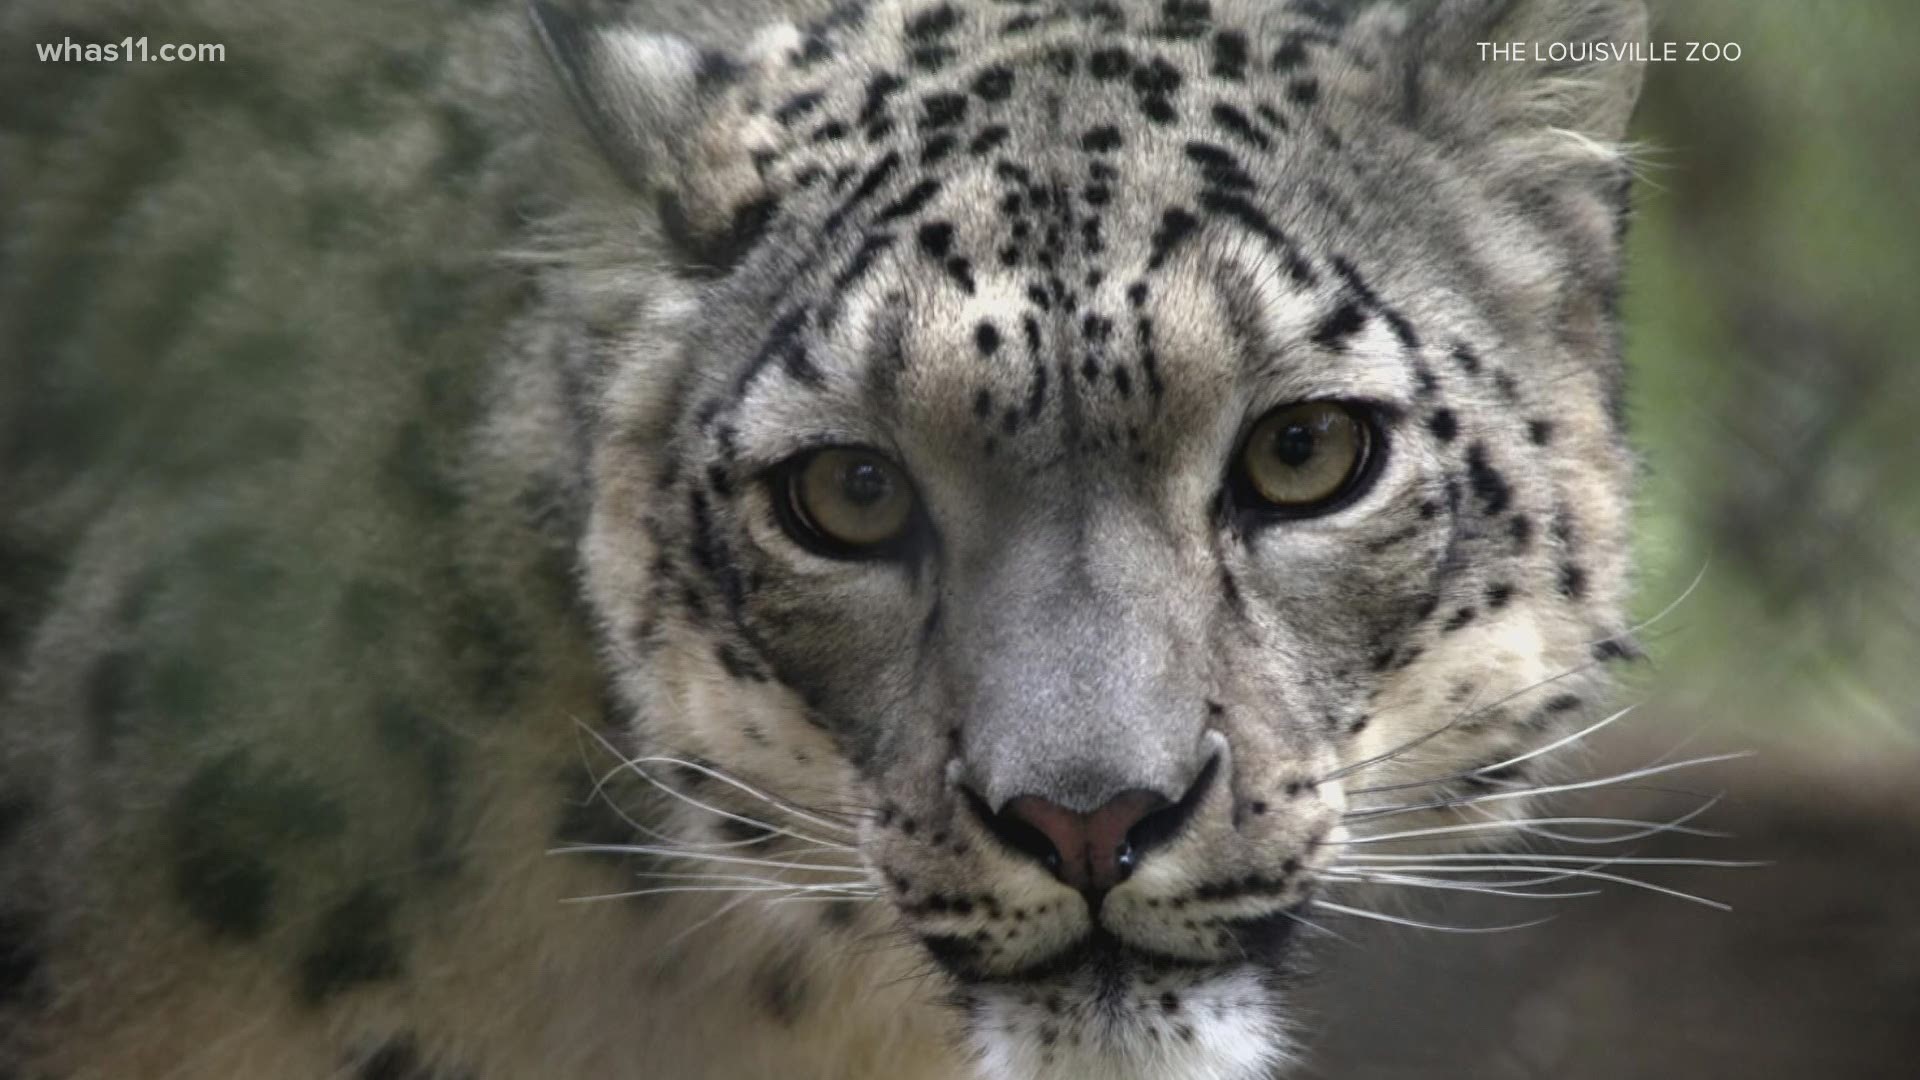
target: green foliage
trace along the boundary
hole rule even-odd
[[[1636,436],[1648,466],[1643,499],[1641,615],[1665,609],[1705,569],[1698,592],[1646,633],[1661,670],[1651,691],[1667,712],[1706,718],[1755,742],[1778,740],[1846,752],[1920,741],[1920,497],[1920,371],[1909,356],[1920,335],[1920,308],[1909,295],[1920,274],[1920,143],[1914,133],[1920,78],[1911,48],[1920,38],[1920,6],[1897,0],[1830,5],[1691,0],[1668,6],[1656,28],[1656,40],[1738,42],[1744,53],[1737,63],[1656,65],[1635,136],[1646,144],[1627,313]]]

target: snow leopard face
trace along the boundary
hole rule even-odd
[[[555,280],[581,331],[571,353],[581,435],[592,448],[587,583],[642,750],[727,773],[818,817],[844,813],[893,929],[949,980],[984,1076],[1257,1077],[1286,1054],[1289,948],[1372,809],[1445,801],[1510,776],[1486,771],[1543,742],[1594,699],[1598,662],[1630,651],[1620,629],[1628,459],[1621,442],[1615,304],[1626,173],[1615,149],[1638,84],[1623,65],[1549,71],[1481,64],[1476,41],[1637,35],[1638,4],[1602,3],[1047,2],[860,4],[720,50],[631,28],[539,21],[585,131],[580,202],[555,229],[567,254]]]

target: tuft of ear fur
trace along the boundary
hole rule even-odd
[[[1402,113],[1413,125],[1434,133],[1459,132],[1465,140],[1488,146],[1495,171],[1530,175],[1535,183],[1561,175],[1604,182],[1618,177],[1626,165],[1625,132],[1644,78],[1644,63],[1633,57],[1633,46],[1646,40],[1649,19],[1643,0],[1440,0],[1415,18],[1407,32],[1415,56],[1401,94]],[[1536,45],[1544,52],[1556,44],[1572,47],[1564,59],[1536,60]],[[1493,58],[1489,45],[1523,45],[1520,58]]]
[[[755,122],[740,109],[738,89],[758,76],[759,68],[726,52],[702,48],[683,38],[620,24],[586,25],[544,0],[531,0],[528,10],[534,33],[599,165],[621,191],[576,191],[586,201],[608,200],[650,212],[650,225],[676,259],[676,269],[695,278],[718,276],[733,268],[764,232],[775,205],[748,149],[757,133],[746,129]],[[759,35],[762,42],[793,35],[791,26],[775,26]]]
[[[1509,123],[1541,125],[1568,131],[1604,144],[1622,138],[1641,86],[1645,65],[1635,58],[1617,59],[1613,48],[1602,59],[1583,49],[1573,49],[1566,60],[1536,60],[1535,47],[1604,45],[1627,50],[1646,40],[1648,17],[1643,0],[1443,0],[1423,18],[1418,29],[1429,70],[1450,82],[1453,96],[1486,115],[1499,117]],[[1493,59],[1483,44],[1517,44],[1525,46],[1521,59]]]

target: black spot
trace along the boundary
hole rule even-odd
[[[1264,132],[1260,131],[1241,110],[1225,102],[1218,102],[1212,107],[1211,115],[1216,125],[1237,138],[1262,151],[1271,149],[1271,142]]]
[[[1304,107],[1312,106],[1319,99],[1319,86],[1317,80],[1309,79],[1299,79],[1289,83],[1287,93],[1289,100],[1298,105]]]
[[[1178,69],[1161,57],[1154,57],[1149,62],[1134,69],[1131,75],[1131,84],[1135,92],[1143,96],[1166,96],[1176,93],[1182,85],[1183,79]]]
[[[684,208],[676,196],[669,194],[660,197],[657,210],[668,242],[678,254],[681,272],[691,277],[708,279],[720,277],[739,264],[764,235],[778,209],[777,200],[767,197],[753,200],[736,208],[726,226],[716,231],[698,229],[686,215]]]
[[[695,72],[696,88],[703,92],[716,90],[737,82],[744,69],[725,52],[712,49],[704,49],[699,56]]]
[[[1190,236],[1199,225],[1199,220],[1192,213],[1177,207],[1164,210],[1160,223],[1150,239],[1149,269],[1159,269],[1165,262],[1171,251]]]
[[[994,65],[981,71],[972,84],[973,92],[984,100],[994,102],[1003,101],[1011,95],[1015,80],[1014,72],[1002,65]]]
[[[960,14],[951,4],[942,5],[916,15],[906,23],[906,32],[909,39],[922,42],[936,40],[951,32],[959,24]]]
[[[1543,446],[1548,445],[1552,440],[1554,433],[1554,426],[1551,421],[1542,419],[1536,419],[1528,421],[1528,437],[1533,444]]]
[[[1643,655],[1637,646],[1630,641],[1617,636],[1595,643],[1591,651],[1595,659],[1602,662],[1609,662],[1640,659]]]
[[[771,827],[735,816],[721,816],[716,820],[715,825],[720,834],[733,845],[744,846],[763,844],[774,839],[778,834]],[[750,728],[747,733],[750,740],[762,745],[766,744],[766,736],[755,728]],[[756,733],[759,737],[753,738]]]
[[[392,925],[396,904],[392,898],[369,884],[357,889],[325,915],[299,962],[299,990],[302,1001],[314,1006],[361,984],[392,980],[402,972],[401,956]]]
[[[1212,62],[1211,73],[1214,77],[1240,81],[1244,79],[1249,56],[1248,39],[1243,32],[1236,30],[1227,30],[1216,33],[1213,40]]]
[[[1476,441],[1468,448],[1468,477],[1471,488],[1481,503],[1484,513],[1490,516],[1498,515],[1509,507],[1511,500],[1511,491],[1502,474],[1489,463],[1485,444]]]
[[[1532,539],[1534,528],[1531,518],[1524,514],[1515,514],[1509,521],[1507,529],[1517,551],[1525,551],[1529,546]]]
[[[1428,426],[1433,435],[1442,442],[1451,442],[1458,433],[1458,423],[1455,414],[1449,409],[1442,408],[1434,412],[1428,419]]]
[[[958,146],[958,137],[951,133],[943,132],[928,140],[922,151],[921,162],[922,166],[930,166],[938,163],[951,153]]]
[[[1307,59],[1306,46],[1307,40],[1305,35],[1298,33],[1291,33],[1286,36],[1271,57],[1270,63],[1273,70],[1279,72],[1289,71],[1304,64]]]
[[[816,90],[796,94],[789,98],[776,109],[773,115],[775,120],[783,126],[789,126],[809,113],[818,106],[825,96],[824,92]]]
[[[261,855],[337,835],[345,828],[344,816],[338,805],[305,781],[274,768],[256,767],[244,752],[235,751],[202,768],[181,789],[168,810],[168,832],[174,855],[173,878],[174,892],[188,912],[216,935],[248,940],[264,931],[272,911],[277,874]]]
[[[944,221],[934,221],[922,225],[917,232],[916,237],[919,249],[934,259],[944,259],[950,254],[954,230],[952,223]]]
[[[883,116],[887,99],[905,85],[905,80],[889,72],[874,76],[867,85],[864,99],[858,121],[861,126],[871,129]]]
[[[920,181],[894,202],[885,208],[876,219],[876,224],[884,224],[919,212],[938,194],[942,187],[941,181],[929,178]]]
[[[968,99],[965,95],[953,92],[936,92],[922,97],[922,125],[931,131],[955,125],[964,120],[968,106]]]
[[[1570,599],[1581,599],[1585,597],[1588,583],[1588,575],[1584,568],[1571,562],[1563,563],[1560,569],[1558,586],[1561,593]]]
[[[1514,595],[1514,589],[1512,585],[1507,583],[1495,583],[1488,586],[1485,593],[1488,607],[1494,610],[1499,610],[1508,604]]]
[[[995,124],[984,128],[968,144],[968,153],[975,157],[982,157],[1004,144],[1010,136],[1010,130],[1007,126]]]
[[[1451,632],[1456,631],[1470,624],[1477,615],[1477,611],[1472,607],[1463,607],[1454,613],[1443,626],[1443,632]]]
[[[1352,300],[1346,300],[1321,320],[1312,333],[1312,341],[1320,347],[1343,352],[1348,346],[1349,339],[1365,327],[1367,316],[1363,309]]]
[[[1089,129],[1083,136],[1081,142],[1082,149],[1094,153],[1103,153],[1119,149],[1124,141],[1117,127],[1111,124]]]
[[[1000,343],[1000,335],[996,327],[988,321],[982,321],[976,326],[975,335],[975,346],[983,356],[991,356],[998,350]]]
[[[1471,347],[1464,342],[1456,342],[1452,349],[1452,357],[1464,371],[1470,374],[1476,374],[1480,369],[1481,363],[1479,357]]]
[[[26,915],[16,912],[0,912],[0,1006],[21,1002],[32,990],[43,961],[42,955],[34,940],[34,924]]]
[[[1185,157],[1199,167],[1205,181],[1209,184],[1245,191],[1254,190],[1255,182],[1232,154],[1219,146],[1196,141],[1187,143],[1184,149]]]
[[[799,49],[790,57],[796,67],[806,68],[813,66],[831,55],[830,47],[824,35],[817,32],[806,35]]]
[[[948,276],[965,292],[970,295],[975,292],[975,283],[972,273],[972,265],[969,259],[962,258],[948,259],[944,265],[944,269]]]
[[[936,72],[944,68],[955,56],[954,50],[944,45],[927,45],[914,48],[910,54],[910,60],[913,66],[924,71]]]
[[[453,835],[456,821],[455,784],[460,747],[448,728],[402,702],[392,701],[382,706],[375,721],[376,733],[384,749],[413,773],[426,798],[426,809],[414,844],[423,870],[442,874],[452,869],[459,858]]]
[[[1556,714],[1575,710],[1581,706],[1582,702],[1578,695],[1568,694],[1554,696],[1542,706],[1542,711],[1547,714]]]
[[[848,216],[883,186],[900,164],[900,156],[897,151],[891,151],[863,175],[860,183],[853,192],[823,223],[824,230],[830,234],[836,232]]]
[[[815,144],[822,144],[843,139],[851,135],[851,130],[845,122],[838,120],[833,120],[822,125],[811,134],[810,141]]]
[[[1133,62],[1131,55],[1124,49],[1117,47],[1104,47],[1093,52],[1088,59],[1088,70],[1097,80],[1110,81],[1124,77],[1132,70]]]
[[[1331,29],[1337,29],[1345,25],[1349,18],[1349,12],[1341,7],[1321,0],[1293,0],[1291,10]]]

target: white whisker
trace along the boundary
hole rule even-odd
[[[571,904],[604,902],[675,893],[787,893],[791,890],[812,891],[844,891],[844,887],[836,886],[723,886],[716,885],[680,885],[676,886],[662,886],[613,893],[564,898],[562,902]]]
[[[1478,934],[1503,932],[1528,928],[1551,922],[1551,917],[1516,924],[1488,927],[1457,927],[1423,922],[1347,906],[1323,900],[1313,900],[1312,906],[1345,915],[1379,921],[1411,928],[1453,933]]]
[[[1739,751],[1693,758],[1681,761],[1645,767],[1626,772],[1588,780],[1551,785],[1540,785],[1525,788],[1429,802],[1371,809],[1349,813],[1348,820],[1365,820],[1430,809],[1438,809],[1599,788],[1683,769],[1753,757],[1753,751]]]
[[[1570,855],[1488,852],[1482,853],[1383,854],[1352,854],[1344,857],[1347,861],[1453,863],[1552,862],[1590,863],[1594,865],[1674,866],[1698,868],[1751,868],[1770,865],[1764,861],[1707,859],[1674,857],[1644,857],[1626,856],[1597,859],[1590,855]]]
[[[813,814],[787,799],[772,795],[730,775],[703,764],[665,756],[652,755],[631,759],[628,765],[663,764],[689,769],[734,787],[781,809],[802,821],[830,830],[852,836],[858,833],[856,829]]]
[[[1361,845],[1429,837],[1506,830],[1536,832],[1530,827],[1541,825],[1574,825],[1625,827],[1637,830],[1616,836],[1588,837],[1555,834],[1548,838],[1576,844],[1614,844],[1668,832],[1712,838],[1725,838],[1728,834],[1687,827],[1683,823],[1710,808],[1711,803],[1671,822],[1666,823],[1607,817],[1554,817],[1487,821],[1402,831],[1328,842]]]
[[[626,854],[761,867],[769,869],[791,869],[815,872],[835,872],[865,876],[864,869],[843,864],[807,863],[688,851],[651,845],[591,844],[573,844],[550,849],[547,854]]]
[[[1457,891],[1533,900],[1575,898],[1600,895],[1600,890],[1591,890],[1552,892],[1524,891],[1518,889],[1488,885],[1441,881],[1422,877],[1393,874],[1370,874],[1366,875],[1342,875],[1349,879],[1375,884],[1397,885],[1447,891]]]
[[[1559,872],[1575,877],[1611,882],[1670,896],[1724,911],[1733,910],[1729,904],[1639,879],[1585,867],[1561,869]],[[1463,866],[1448,866],[1413,864],[1401,868],[1425,874],[1446,873],[1471,873],[1493,871],[1509,871],[1517,869],[1545,871],[1550,868],[1519,865],[1480,868]],[[1645,864],[1645,860],[1628,865]]]
[[[1502,761],[1434,779],[1356,789],[1347,793],[1354,796],[1432,786],[1493,773],[1524,763],[1581,740],[1613,724],[1631,713],[1638,706],[1627,706],[1589,726],[1538,748]]]

